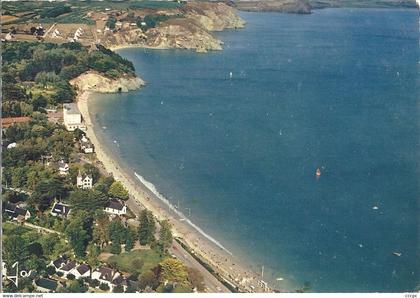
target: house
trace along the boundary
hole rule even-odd
[[[74,268],[71,272],[75,277],[76,279],[84,277],[90,277],[91,271],[91,269],[89,265],[83,263]]]
[[[66,103],[68,104],[63,104],[63,118],[64,124],[67,130],[69,131],[73,131],[77,129],[85,130],[86,128],[84,124],[82,124],[82,117],[80,112],[76,104],[74,103]]]
[[[122,286],[125,293],[126,289],[127,291],[128,283],[126,278],[125,278],[121,275],[118,276],[113,279],[112,284],[114,287],[118,286]]]
[[[84,135],[83,136],[80,141],[80,146],[82,151],[87,154],[89,153],[93,153],[94,152],[94,148],[93,145],[88,138]]]
[[[117,278],[121,275],[119,272],[111,268],[105,267],[100,267],[93,271],[92,274],[91,278],[94,279],[98,280],[100,283],[104,283],[108,285],[110,289],[110,291],[112,291],[115,285],[114,286],[113,282],[116,278],[117,280],[116,282],[118,282]]]
[[[79,171],[77,178],[77,183],[76,183],[78,188],[89,189],[91,189],[93,185],[93,179],[91,175],[87,174],[83,174]]]
[[[68,258],[64,255],[60,255],[58,258],[50,262],[49,266],[52,266],[57,270],[61,268],[63,266],[68,262]]]
[[[68,174],[69,170],[69,164],[64,161],[65,160],[60,160],[58,163],[58,170],[60,175],[66,176]]]
[[[75,269],[77,265],[76,261],[73,260],[66,263],[66,264],[61,267],[62,268],[57,269],[57,272],[61,272],[63,275],[63,277],[67,277],[68,274],[73,274],[73,270]]]
[[[45,278],[41,278],[34,281],[33,284],[37,291],[43,292],[46,293],[54,293],[56,290],[58,286],[58,282],[56,280]]]
[[[127,208],[124,202],[121,201],[116,199],[109,199],[105,206],[104,211],[111,214],[120,215],[125,215],[127,212]]]
[[[25,209],[21,208],[16,204],[11,203],[9,202],[5,202],[3,206],[3,208],[4,212],[13,218],[13,220],[25,220],[29,219],[31,215],[29,211]]]
[[[50,213],[54,216],[64,217],[62,218],[68,217],[68,216],[71,211],[71,209],[69,205],[58,202],[55,202]]]

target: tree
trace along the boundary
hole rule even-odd
[[[123,200],[127,200],[129,196],[128,192],[125,188],[120,181],[117,181],[113,182],[110,188],[108,193],[110,197],[118,198]]]
[[[124,289],[122,285],[116,285],[118,286],[114,287],[112,292],[115,293],[123,293],[124,291]]]
[[[135,233],[132,229],[128,228],[126,232],[125,250],[125,251],[129,252],[130,251],[134,248],[135,237]]]
[[[72,280],[68,288],[67,287],[68,292],[73,293],[83,293],[87,292],[88,288],[81,279],[76,279],[78,280]],[[67,276],[67,278],[69,274],[70,275],[69,273]]]
[[[71,192],[69,197],[71,205],[76,209],[83,210],[87,210],[91,213],[97,211],[95,210],[103,209],[107,200],[106,195],[96,190],[84,189],[78,189],[72,192]]]
[[[165,220],[161,222],[161,228],[159,232],[160,237],[159,240],[161,243],[163,248],[163,252],[166,253],[167,249],[171,246],[173,239],[171,229],[171,225],[168,220]]]
[[[12,235],[8,237],[3,241],[3,248],[2,255],[4,260],[8,266],[12,266],[15,262],[19,262],[21,267],[28,256],[28,248],[27,250],[28,243],[20,236],[16,235]]]
[[[120,254],[121,252],[121,244],[118,242],[112,242],[110,248],[110,253],[115,254]]]
[[[146,210],[142,210],[140,214],[139,221],[140,221],[139,232],[139,241],[141,245],[151,244],[155,239],[155,236],[154,236],[156,228],[155,223],[154,217],[151,211]]]
[[[109,291],[110,288],[109,287],[106,283],[100,283],[99,288],[100,289],[103,291]]]
[[[97,244],[102,248],[105,245],[110,241],[108,228],[110,223],[108,216],[106,214],[102,213],[97,217],[95,227],[94,225],[93,234],[93,241]]]
[[[65,191],[64,187],[63,182],[55,178],[49,179],[44,179],[39,182],[35,187],[30,200],[32,203],[36,205],[39,210],[43,211],[49,207],[53,199],[63,197]]]
[[[54,251],[56,245],[59,241],[60,239],[58,235],[54,233],[49,233],[51,234],[47,234],[40,239],[40,243],[42,247],[44,254],[44,255],[48,256],[52,254]]]
[[[111,249],[111,253],[116,254],[122,253],[121,252],[121,244],[125,242],[126,240],[127,234],[127,230],[122,224],[120,221],[112,221],[109,226],[108,231],[109,238],[112,242]]]
[[[91,267],[95,267],[99,264],[98,257],[99,256],[101,251],[99,246],[95,245],[94,243],[90,243],[87,248],[88,253],[88,257],[87,262]]]
[[[84,228],[84,223],[82,219],[76,217],[70,223],[67,227],[65,231],[66,235],[68,238],[69,242],[73,249],[77,257],[84,257],[86,253],[87,241],[88,243],[89,237],[88,233]]]
[[[182,262],[177,259],[171,258],[165,258],[159,265],[161,269],[160,276],[160,282],[163,283],[167,282],[174,285],[180,286],[185,288],[188,287],[192,287],[188,279],[188,274],[187,270],[185,266]]]
[[[159,282],[158,278],[153,271],[149,270],[150,271],[146,271],[141,274],[138,279],[139,283],[139,288],[142,290],[146,289],[146,287],[149,287],[153,289],[156,289],[159,284]]]

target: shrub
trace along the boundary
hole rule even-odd
[[[68,278],[66,279],[73,280],[75,279],[75,276],[73,274],[69,273],[69,275],[68,273],[66,277]]]
[[[100,283],[99,288],[100,289],[104,291],[109,291],[110,288],[109,287],[106,283]]]
[[[89,285],[94,288],[99,286],[100,282],[96,279],[92,279],[89,281]]]

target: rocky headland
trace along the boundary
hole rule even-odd
[[[70,80],[70,84],[76,88],[80,92],[90,92],[107,93],[126,92],[138,89],[145,84],[141,78],[133,76],[127,75],[119,78],[113,79],[104,76],[96,72],[90,71],[82,74],[74,79]]]

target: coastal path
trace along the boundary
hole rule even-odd
[[[53,233],[60,235],[62,235],[62,233],[54,230],[39,226],[26,222],[22,222],[23,226],[28,227],[28,228],[37,230],[38,232]],[[9,222],[16,225],[20,225],[20,223],[13,221],[7,221]]]

